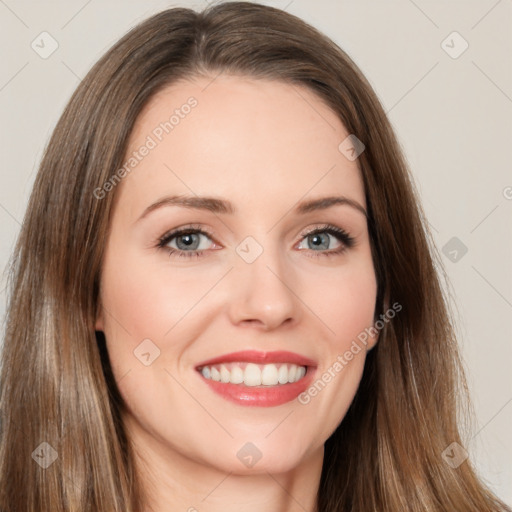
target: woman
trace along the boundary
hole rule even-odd
[[[41,164],[13,260],[11,290],[1,376],[0,510],[74,511],[257,510],[375,511],[510,511],[477,479],[463,447],[454,413],[463,383],[455,340],[429,247],[428,231],[403,158],[387,118],[368,82],[348,56],[328,39],[297,18],[273,8],[238,2],[214,6],[199,14],[187,9],[169,9],[147,20],[121,39],[92,69],[72,97],[55,130]]]

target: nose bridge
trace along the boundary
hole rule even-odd
[[[293,278],[290,267],[287,267],[285,259],[286,255],[278,243],[271,242],[272,238],[267,232],[267,236],[259,236],[263,243],[250,236],[246,237],[236,248],[236,259],[234,276],[235,282],[231,296],[230,312],[233,323],[246,322],[253,322],[264,325],[268,329],[275,328],[287,321],[296,320],[299,314],[297,299],[293,292]]]

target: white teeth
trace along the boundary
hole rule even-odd
[[[236,366],[234,367],[233,367],[230,373],[230,382],[233,384],[240,384],[244,382],[244,372],[240,367]]]
[[[265,365],[261,373],[261,380],[263,385],[278,385],[278,372],[277,368],[275,364],[268,364],[270,365]]]
[[[215,381],[220,381],[220,374],[216,367],[211,367],[211,379]]]
[[[222,365],[220,369],[220,380],[221,382],[226,383],[230,382],[230,373],[224,365]]]
[[[279,370],[278,377],[278,382],[281,384],[286,384],[288,381],[288,369],[286,365],[282,365]]]
[[[246,366],[244,373],[244,384],[247,386],[257,386],[261,385],[261,371],[256,364],[250,363]]]
[[[291,364],[288,370],[288,382],[295,382],[295,378],[297,371],[297,366]]]
[[[258,364],[241,362],[237,362],[218,365],[206,366],[201,369],[201,373],[205,379],[212,380],[223,383],[242,384],[249,387],[260,386],[273,386],[296,382],[304,377],[306,373],[306,367],[293,364]]]

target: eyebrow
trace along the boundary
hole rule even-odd
[[[146,208],[138,220],[142,219],[152,212],[163,207],[176,206],[185,208],[209,211],[218,214],[236,214],[236,209],[232,203],[226,200],[212,197],[188,196],[180,195],[165,197],[157,201]],[[343,196],[330,196],[299,202],[294,211],[297,214],[305,214],[314,211],[324,210],[336,205],[346,205],[355,209],[361,213],[367,218],[367,213],[364,207],[354,200]]]

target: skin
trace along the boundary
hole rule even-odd
[[[148,511],[161,512],[171,510],[245,511],[270,510],[283,512],[313,510],[321,472],[324,443],[342,420],[355,394],[361,378],[367,350],[360,351],[306,406],[295,400],[276,407],[247,407],[230,402],[211,391],[194,367],[199,363],[222,354],[248,349],[293,351],[317,361],[316,376],[321,377],[349,347],[357,335],[372,325],[377,288],[365,215],[346,203],[300,215],[293,211],[300,201],[334,195],[348,197],[366,209],[364,188],[357,162],[348,160],[337,147],[349,135],[335,113],[308,89],[274,81],[222,75],[215,79],[202,77],[173,84],[154,96],[138,119],[131,136],[127,155],[141,146],[156,127],[193,95],[199,104],[119,183],[101,278],[101,306],[95,329],[104,331],[113,372],[128,411],[122,419],[136,450],[136,461],[149,497]],[[156,244],[167,231],[194,223],[212,231],[211,239],[200,234],[200,258],[178,258]],[[164,197],[179,194],[217,197],[231,201],[237,213],[216,213],[177,206],[163,206],[140,218],[147,207]],[[355,240],[355,245],[339,254],[324,255],[344,245],[336,237],[323,233],[329,248],[317,248],[304,233],[327,223],[346,230]],[[253,263],[247,263],[236,251],[237,246],[250,235],[264,251]],[[133,352],[147,338],[161,351],[159,357],[146,367]],[[254,467],[245,467],[236,454],[249,441],[263,454]],[[366,349],[372,349],[377,339],[370,338]],[[177,238],[169,244],[177,248]]]

